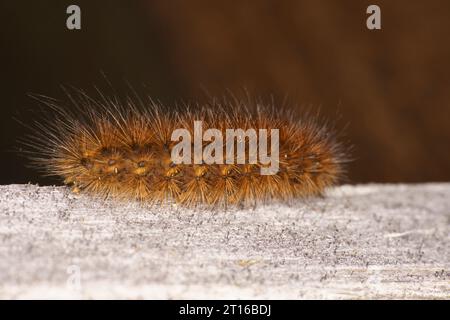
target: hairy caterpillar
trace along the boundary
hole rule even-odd
[[[27,140],[33,162],[48,174],[63,178],[66,185],[71,185],[74,192],[86,192],[97,196],[137,200],[154,203],[173,201],[187,206],[206,205],[249,205],[272,200],[288,201],[297,198],[321,194],[325,188],[338,182],[344,171],[342,166],[346,160],[345,149],[336,139],[335,133],[325,125],[319,125],[316,118],[309,116],[299,120],[290,112],[284,109],[276,109],[274,103],[266,104],[261,100],[230,98],[212,99],[208,104],[192,106],[185,105],[167,109],[159,102],[128,97],[121,101],[116,97],[107,97],[101,94],[97,100],[80,91],[76,91],[76,95],[67,94],[75,107],[63,108],[56,100],[46,97],[36,96],[39,101],[50,107],[51,115],[37,124],[32,135]],[[172,139],[173,130],[184,128],[193,134],[193,122],[201,120],[206,128],[215,128],[225,135],[227,128],[258,129],[279,129],[277,173],[269,175],[262,175],[260,169],[266,165],[259,160],[255,163],[173,163],[172,151],[177,142]],[[249,152],[250,148],[244,137],[245,152]],[[202,141],[203,148],[212,142]],[[190,157],[195,158],[195,151]]]

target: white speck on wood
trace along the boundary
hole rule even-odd
[[[71,194],[66,187],[40,187],[32,185],[16,185],[0,186],[0,298],[120,298],[241,299],[266,298],[277,299],[328,298],[349,299],[372,298],[395,299],[429,298],[450,299],[450,183],[410,185],[385,185],[377,184],[339,187],[329,190],[326,197],[295,202],[289,205],[276,203],[245,210],[191,210],[171,205],[155,207],[146,207],[138,204],[96,200],[87,196]],[[79,270],[79,286],[72,286],[74,278],[73,270]]]

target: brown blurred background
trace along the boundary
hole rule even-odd
[[[353,156],[355,160],[349,167],[349,181],[354,182],[413,182],[450,180],[450,41],[450,2],[433,0],[408,1],[404,0],[388,1],[320,0],[296,1],[144,1],[27,1],[15,0],[1,3],[2,44],[1,57],[1,166],[0,183],[54,182],[25,167],[26,161],[10,150],[16,145],[15,140],[24,134],[24,129],[13,117],[27,123],[33,121],[33,109],[37,106],[26,94],[32,92],[63,98],[60,84],[68,84],[87,89],[104,81],[104,72],[119,94],[126,89],[123,83],[127,81],[134,86],[146,85],[145,92],[169,104],[181,99],[204,97],[204,88],[211,94],[223,94],[225,90],[239,91],[246,87],[254,95],[272,95],[281,99],[287,95],[293,104],[320,108],[323,115],[333,120],[339,114],[338,127],[348,125],[345,138],[354,145]],[[66,7],[74,3],[81,7],[82,31],[66,30]],[[366,7],[374,3],[381,7],[382,30],[371,31],[366,28]]]

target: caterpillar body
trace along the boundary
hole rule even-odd
[[[307,116],[299,120],[294,114],[283,109],[276,109],[273,103],[266,104],[261,100],[229,98],[214,99],[203,105],[175,107],[168,109],[158,102],[127,97],[122,102],[116,97],[93,98],[79,90],[76,96],[68,94],[75,107],[65,108],[56,100],[42,96],[37,99],[50,107],[51,114],[35,126],[33,133],[27,140],[33,163],[50,175],[61,177],[65,184],[71,186],[74,192],[84,192],[101,197],[157,203],[174,202],[187,206],[208,205],[217,206],[240,205],[247,206],[270,201],[288,201],[298,198],[319,195],[328,187],[336,184],[343,175],[346,152],[343,144],[338,141],[333,130],[324,125],[319,125],[317,117]],[[204,129],[215,128],[224,135],[229,128],[278,130],[278,147],[277,172],[269,175],[261,175],[261,168],[268,166],[257,159],[256,163],[230,163],[225,160],[221,163],[174,163],[172,152],[178,141],[173,141],[173,131],[183,127],[193,134],[193,121],[202,121]],[[202,147],[206,147],[212,141],[202,141]],[[244,144],[246,153],[251,151],[248,144]]]

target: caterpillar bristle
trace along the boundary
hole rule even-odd
[[[51,114],[37,123],[31,136],[25,140],[33,164],[51,175],[58,176],[76,192],[83,192],[102,197],[162,204],[170,201],[189,207],[201,205],[214,206],[242,205],[250,206],[269,201],[284,201],[322,194],[325,189],[337,183],[344,174],[344,164],[347,160],[346,149],[338,140],[333,130],[324,125],[320,125],[317,117],[297,118],[284,108],[276,109],[273,103],[265,104],[262,100],[242,99],[214,99],[203,105],[186,105],[176,108],[166,109],[163,105],[152,100],[145,101],[129,98],[122,102],[116,97],[108,98],[103,95],[97,100],[80,91],[76,91],[76,95],[70,94],[69,99],[76,107],[69,108],[61,106],[53,99],[40,96],[35,98],[50,108]],[[277,161],[278,170],[275,174],[261,175],[261,169],[268,166],[260,161],[252,163],[175,163],[171,157],[176,141],[172,141],[172,135],[175,129],[184,128],[195,137],[194,121],[202,121],[204,130],[215,128],[225,136],[227,128],[257,129],[279,129],[279,157]],[[201,141],[201,148],[206,148],[211,141]],[[252,150],[247,144],[245,150],[250,158]],[[191,157],[195,158],[198,151],[194,148]],[[275,138],[269,134],[268,140]]]

